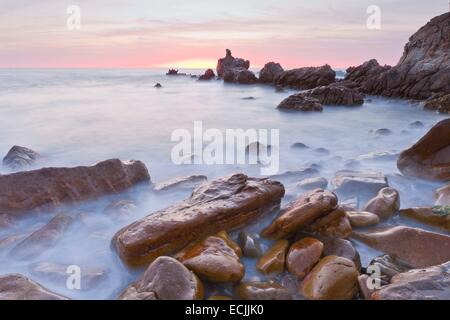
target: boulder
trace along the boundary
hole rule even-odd
[[[438,206],[450,206],[450,185],[446,185],[446,186],[439,188],[435,193],[436,201],[435,205]]]
[[[335,78],[336,74],[329,65],[325,65],[320,67],[307,67],[294,69],[285,71],[278,76],[275,80],[275,85],[279,85],[283,86],[290,87],[301,90],[306,90],[315,88],[321,86],[325,86],[335,82]]]
[[[250,178],[243,174],[236,174],[231,176],[218,179],[200,186],[192,193],[191,197],[180,203],[151,214],[125,227],[116,233],[113,239],[113,243],[124,262],[133,265],[141,265],[153,261],[156,257],[179,250],[192,242],[217,233],[223,230],[227,231],[242,227],[267,213],[279,208],[281,199],[284,195],[284,188],[281,183],[267,179]]]
[[[409,208],[400,210],[400,215],[419,221],[428,225],[439,227],[450,231],[450,214],[441,214],[438,207],[433,208],[427,207],[416,207],[414,208]]]
[[[243,282],[235,287],[235,293],[240,300],[292,300],[292,297],[288,290],[279,284],[274,282]]]
[[[306,95],[313,98],[317,99],[322,105],[344,105],[348,106],[361,105],[364,103],[364,96],[355,89],[348,88],[344,86],[332,85],[324,86],[318,87],[309,91]]]
[[[441,121],[437,124],[424,136],[415,144],[410,148],[402,152],[399,157],[397,163],[398,168],[403,174],[429,180],[441,180],[446,181],[450,180],[450,119],[446,119]]]
[[[338,201],[336,195],[328,191],[321,189],[317,189],[301,196],[292,202],[288,204],[272,222],[269,226],[262,231],[262,235],[267,238],[276,239],[286,238],[296,233],[300,229],[307,226],[322,216],[327,215],[335,209]]]
[[[290,248],[286,260],[286,265],[289,272],[295,275],[300,279],[302,279],[311,271],[314,266],[320,259],[322,255],[323,251],[323,243],[316,239],[311,237],[307,237],[295,242]]]
[[[222,77],[227,70],[240,68],[245,69],[249,69],[250,65],[250,61],[239,58],[234,58],[230,50],[226,48],[226,55],[225,57],[218,60],[217,68],[217,72],[218,76]]]
[[[256,265],[256,269],[260,272],[265,275],[274,274],[281,274],[284,270],[287,250],[289,246],[289,242],[286,240],[278,240],[258,261]]]
[[[263,83],[274,83],[279,76],[283,74],[284,70],[280,64],[278,63],[273,62],[269,62],[264,65],[264,67],[260,70],[259,75],[259,81]]]
[[[13,146],[8,152],[6,156],[3,159],[3,165],[13,170],[19,169],[33,164],[40,158],[40,154],[35,151],[31,149],[19,146]]]
[[[189,246],[176,255],[176,258],[201,278],[215,283],[232,282],[238,282],[243,278],[245,271],[243,264],[240,261],[241,251],[237,244],[232,241],[224,231],[214,236],[211,236],[194,244]]]
[[[387,219],[389,218],[400,209],[400,196],[397,190],[389,187],[381,189],[376,197],[372,199],[364,206],[363,211],[370,212],[375,214],[381,219]]]
[[[201,80],[210,80],[215,78],[215,74],[213,70],[211,69],[207,69],[204,74],[199,77],[198,79]]]
[[[112,159],[88,167],[84,166],[69,168],[47,168],[31,171],[27,171],[4,175],[0,175],[0,212],[13,215],[31,211],[46,211],[54,209],[64,204],[68,204],[95,199],[106,195],[119,193],[138,184],[150,182],[150,177],[144,164],[139,161],[131,161],[123,162],[117,159]]]
[[[193,272],[187,269],[184,265],[173,258],[165,256],[161,256],[154,261],[147,269],[141,278],[136,282],[132,284],[121,293],[118,299],[123,300],[136,299],[143,300],[149,298],[153,300],[155,298],[159,300],[199,300],[203,299],[204,293],[204,289],[202,283]]]
[[[391,280],[391,283],[372,294],[372,299],[377,300],[450,300],[450,261],[443,264],[422,269],[416,269],[395,275]]]
[[[357,228],[362,228],[378,224],[380,220],[379,216],[373,213],[364,211],[346,211],[346,213],[352,227]]]
[[[64,214],[58,214],[44,226],[31,234],[13,248],[10,253],[11,257],[22,260],[27,260],[36,258],[47,250],[54,247],[64,236],[74,220],[71,216]]]
[[[447,95],[429,100],[425,103],[424,108],[430,110],[437,111],[438,113],[442,113],[446,114],[450,113],[450,94],[447,94]]]
[[[178,191],[182,190],[191,191],[203,183],[207,181],[207,177],[203,175],[191,175],[193,176],[178,177],[174,178],[154,184],[153,190],[156,192],[165,192]]]
[[[414,268],[426,267],[443,263],[450,260],[450,237],[445,235],[426,231],[421,229],[402,226],[388,228],[364,232],[354,232],[352,238],[360,241],[372,248],[390,255],[394,255],[405,263]]]
[[[340,206],[330,213],[316,220],[316,221],[306,228],[307,231],[315,235],[318,235],[324,237],[341,238],[345,238],[349,237],[352,233],[352,228],[349,220],[347,216],[345,211]]]
[[[318,100],[314,98],[308,97],[303,93],[299,93],[290,96],[283,100],[277,107],[278,109],[282,110],[305,111],[322,111],[323,107]]]
[[[245,84],[253,84],[257,83],[258,80],[253,72],[247,69],[243,68],[232,68],[234,69],[229,69],[224,72],[222,76],[224,82],[234,83]]]
[[[336,256],[327,256],[318,263],[302,282],[301,287],[302,294],[309,300],[350,300],[358,293],[358,279],[359,273],[353,262],[345,258]]]
[[[347,170],[337,171],[331,183],[336,187],[334,191],[338,196],[342,196],[346,198],[351,197],[371,198],[377,194],[381,189],[388,186],[387,178],[382,173],[374,172],[362,172]]]
[[[324,245],[323,256],[337,256],[345,258],[353,262],[355,265],[358,271],[361,270],[361,263],[360,256],[358,252],[352,244],[351,242],[345,239],[325,237],[319,238]]]
[[[68,298],[52,292],[30,279],[20,274],[11,274],[0,276],[0,300],[68,300]]]

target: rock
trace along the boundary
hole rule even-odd
[[[241,231],[238,236],[238,241],[239,245],[243,252],[244,256],[254,258],[260,257],[262,255],[262,251],[260,243],[258,239],[258,236],[254,234],[249,234],[245,231]]]
[[[394,255],[399,259],[414,268],[426,267],[443,263],[450,260],[450,237],[445,235],[426,231],[421,229],[401,226],[386,229],[364,232],[354,232],[352,237],[379,251],[381,251],[387,254]]]
[[[395,151],[384,151],[382,152],[373,152],[366,154],[358,156],[355,160],[358,161],[390,161],[395,160],[399,157],[399,152]]]
[[[368,197],[370,198],[374,196],[383,188],[388,187],[387,179],[382,173],[374,172],[362,172],[347,170],[337,171],[331,183],[335,186],[334,192],[338,194],[338,196],[351,197]]]
[[[136,209],[137,208],[135,204],[132,200],[124,199],[123,200],[115,201],[111,203],[104,209],[104,213],[108,215],[114,219],[115,220],[120,221],[124,221],[128,220],[132,216]]]
[[[224,230],[228,231],[234,229],[242,227],[268,212],[277,209],[284,194],[284,188],[281,183],[266,179],[249,178],[242,174],[236,174],[229,177],[221,178],[198,187],[187,200],[151,214],[120,230],[113,238],[113,244],[117,249],[120,256],[126,263],[133,265],[140,265],[152,260],[161,255],[167,254],[181,249],[192,242]]]
[[[30,270],[31,274],[41,279],[44,279],[62,287],[66,287],[66,283],[71,273],[67,273],[69,265],[58,264],[54,263],[45,262],[41,262],[36,264],[32,265]],[[81,273],[81,290],[90,290],[96,287],[100,284],[107,279],[109,270],[98,268],[84,267],[80,267]]]
[[[301,181],[296,185],[298,189],[299,188],[305,190],[311,190],[318,189],[318,188],[322,189],[326,188],[328,184],[328,180],[324,178],[320,177],[315,177],[317,178],[308,178]]]
[[[361,105],[364,103],[364,96],[356,90],[342,86],[332,85],[327,86],[323,86],[310,90],[307,94],[307,96],[317,99],[322,105],[344,105],[348,106]]]
[[[318,219],[306,229],[308,231],[316,235],[319,235],[324,237],[341,238],[345,238],[349,237],[352,233],[352,228],[349,220],[346,215],[346,212],[341,208],[339,207],[330,213]]]
[[[390,129],[384,128],[379,128],[381,129],[377,129],[374,133],[376,134],[374,135],[385,136],[392,135],[393,133]]]
[[[263,83],[274,83],[277,78],[281,75],[283,74],[284,70],[280,64],[278,63],[273,62],[269,62],[264,65],[264,67],[260,70],[259,75],[259,81]]]
[[[330,154],[330,151],[328,149],[324,148],[317,148],[312,151],[318,155],[325,156]]]
[[[409,124],[410,129],[411,128],[423,128],[424,126],[423,122],[419,121],[415,121]]]
[[[381,67],[376,60],[372,60],[356,68],[348,68],[346,79],[359,83],[361,91],[368,94],[415,99],[426,99],[436,94],[450,94],[450,54],[448,49],[450,45],[450,39],[447,34],[450,34],[450,13],[446,13],[434,18],[411,37],[405,47],[403,55],[396,66],[392,67],[387,66]]]
[[[156,88],[162,88],[162,85],[159,83],[157,83],[153,86]]]
[[[286,240],[278,240],[259,260],[256,265],[256,269],[260,272],[265,275],[274,274],[281,274],[284,270],[286,257],[286,253],[290,243]]]
[[[199,300],[203,299],[204,293],[203,285],[193,272],[187,269],[184,265],[173,258],[165,256],[161,256],[156,259],[147,269],[141,278],[136,282],[132,284],[121,293],[118,299],[123,300],[133,299],[141,297],[144,298],[152,297],[152,293],[159,300]]]
[[[322,111],[323,107],[318,100],[313,98],[307,97],[302,93],[298,93],[290,96],[285,99],[279,104],[277,108],[281,110],[285,110],[306,111]]]
[[[442,187],[435,192],[436,201],[435,205],[438,206],[449,206],[450,204],[450,184],[443,187]]]
[[[391,282],[391,278],[397,274],[408,271],[411,267],[400,261],[394,256],[388,255],[382,255],[384,256],[377,257],[370,262],[368,266],[374,266],[379,269],[381,280],[387,283]]]
[[[301,290],[304,296],[309,300],[350,300],[358,293],[358,278],[359,274],[353,262],[345,258],[336,256],[327,256],[320,261],[307,276],[302,283]]]
[[[300,279],[302,279],[311,271],[314,266],[320,259],[322,255],[323,251],[323,243],[316,239],[310,237],[306,237],[294,243],[290,248],[287,256],[286,263],[287,268],[289,272],[295,275]]]
[[[387,219],[389,218],[400,209],[400,196],[397,190],[389,187],[381,189],[376,197],[372,199],[364,206],[363,211],[371,212],[377,215],[381,219]]]
[[[243,278],[245,271],[244,266],[240,263],[241,250],[236,243],[231,243],[232,241],[224,231],[217,235],[209,237],[194,244],[189,246],[176,255],[176,258],[201,278],[215,283],[232,282],[238,282]]]
[[[47,289],[43,287],[39,284],[24,276],[20,274],[11,274],[7,275],[0,276],[0,300],[68,300],[68,298],[62,296],[52,292]]]
[[[43,227],[34,232],[13,248],[10,253],[11,257],[22,260],[26,260],[33,259],[37,257],[47,250],[55,246],[64,236],[67,230],[74,221],[74,220],[71,216],[64,214],[59,214]]]
[[[352,227],[357,228],[362,228],[378,224],[380,220],[379,216],[373,213],[369,212],[361,211],[362,212],[356,211],[347,211],[346,213]]]
[[[257,83],[258,80],[252,71],[242,68],[237,68],[233,69],[230,69],[224,72],[223,77],[224,82],[234,83],[245,84],[253,84]]]
[[[13,170],[19,169],[33,164],[40,158],[40,154],[33,150],[24,147],[18,146],[13,146],[8,152],[6,156],[3,159],[3,165]]]
[[[290,87],[301,90],[306,90],[315,88],[321,86],[325,86],[335,82],[335,73],[328,64],[320,67],[309,67],[299,68],[291,70],[286,71],[279,75],[275,80],[275,84],[287,87]]]
[[[156,192],[166,192],[177,191],[182,190],[191,191],[199,186],[203,183],[207,181],[207,177],[203,175],[191,175],[193,176],[178,177],[154,184],[153,190]]]
[[[450,94],[447,94],[447,95],[437,98],[432,99],[427,101],[424,106],[425,109],[436,111],[439,113],[450,113]]]
[[[375,293],[375,289],[369,289],[367,284],[370,279],[368,275],[364,274],[358,277],[358,283],[359,287],[360,295],[364,300],[370,300],[373,293],[374,291]]]
[[[0,175],[0,208],[0,212],[13,215],[31,211],[46,211],[54,209],[64,204],[71,204],[77,202],[95,199],[105,195],[118,193],[141,183],[149,183],[150,177],[144,164],[139,161],[131,161],[123,162],[116,159],[101,162],[93,166],[88,167],[58,168],[47,168],[31,171],[27,171],[4,175]]]
[[[447,262],[441,265],[434,266],[424,269],[417,269],[395,275],[392,279],[390,284],[373,293],[372,295],[372,299],[377,300],[450,300],[450,262]]]
[[[355,265],[358,271],[361,270],[361,263],[360,256],[358,252],[352,244],[351,242],[345,239],[325,237],[320,238],[320,239],[324,245],[323,256],[337,256],[345,258],[353,262]]]
[[[250,65],[250,61],[239,58],[234,58],[230,50],[226,48],[226,55],[225,57],[218,60],[217,69],[217,73],[219,77],[222,77],[225,73],[227,71],[231,69],[241,68],[244,69],[249,69]]]
[[[441,121],[432,128],[429,132],[410,148],[401,153],[397,162],[398,169],[405,175],[417,177],[432,180],[450,180],[450,119],[446,119]]]
[[[292,146],[291,144],[291,148],[298,149],[309,149],[310,147],[303,143],[299,142],[296,143],[295,142]]]
[[[287,205],[280,213],[276,219],[266,228],[262,231],[262,235],[267,238],[276,239],[286,238],[293,234],[303,227],[307,226],[322,216],[326,215],[335,209],[337,205],[337,199],[336,195],[328,191],[321,189],[316,189],[316,190],[306,193]]]
[[[174,76],[179,75],[186,75],[184,74],[179,73],[179,70],[173,69],[169,69],[167,73],[165,74],[167,75],[171,75],[169,76],[176,75]]]
[[[283,287],[277,283],[273,282],[243,282],[236,286],[235,291],[236,294],[240,300],[290,300],[293,298],[288,291]]]
[[[210,80],[215,78],[215,74],[213,70],[211,69],[207,69],[204,74],[199,77],[198,79],[201,80]]]
[[[428,225],[436,226],[450,231],[450,215],[439,214],[438,208],[421,207],[412,208],[404,209],[400,210],[400,215],[417,220]]]

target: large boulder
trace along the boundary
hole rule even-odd
[[[62,296],[52,292],[47,289],[43,287],[39,284],[24,276],[20,274],[12,274],[8,275],[0,276],[0,300],[68,300],[68,298]]]
[[[284,195],[284,188],[281,183],[266,179],[250,178],[243,174],[236,174],[231,176],[222,178],[204,184],[195,190],[187,200],[151,214],[121,229],[113,238],[113,243],[122,259],[128,264],[139,265],[153,260],[157,257],[181,249],[192,242],[217,233],[223,230],[227,231],[244,226],[259,217],[279,207],[281,199]]]
[[[400,154],[397,163],[398,169],[405,175],[407,175],[432,180],[441,180],[445,181],[450,180],[450,119],[445,119],[436,124],[433,128],[414,145]]]
[[[39,157],[40,159],[40,154],[35,151],[31,149],[19,146],[13,146],[8,152],[6,156],[3,159],[3,165],[10,168],[10,169],[14,170],[34,164]]]
[[[287,250],[289,246],[289,242],[286,240],[278,240],[258,261],[256,267],[258,271],[266,275],[271,274],[278,274],[284,271]]]
[[[439,113],[450,113],[450,94],[448,94],[441,97],[438,97],[430,100],[425,103],[424,108],[430,110],[436,111]]]
[[[283,100],[277,107],[280,110],[306,111],[322,111],[323,108],[320,102],[316,98],[309,97],[302,93],[298,93],[290,96]]]
[[[352,237],[379,251],[383,252],[387,254],[394,255],[407,264],[414,268],[426,267],[443,263],[450,260],[450,237],[445,235],[426,231],[421,229],[400,226],[385,229],[363,232],[354,232]]]
[[[264,65],[264,67],[260,70],[259,75],[259,81],[263,83],[274,83],[277,78],[285,71],[279,63],[271,62],[269,62]]]
[[[286,71],[280,74],[275,80],[275,85],[285,86],[290,87],[301,90],[306,90],[315,88],[321,86],[325,86],[335,82],[335,78],[336,74],[329,65],[325,65],[320,67],[307,67],[294,69]]]
[[[226,71],[234,69],[246,69],[248,70],[250,66],[250,61],[239,58],[237,58],[233,57],[231,51],[228,49],[226,49],[226,55],[225,57],[218,60],[217,67],[217,72],[218,76],[222,77],[225,73]]]
[[[450,94],[450,13],[446,13],[434,18],[411,37],[405,47],[404,52],[397,65],[393,67],[385,66],[380,66],[376,60],[371,60],[358,67],[348,69],[346,79],[356,82],[360,85],[362,91],[369,94],[378,94],[388,96],[418,99],[426,99],[436,94]]]
[[[147,269],[143,275],[139,280],[128,287],[119,295],[118,299],[123,300],[201,300],[204,296],[204,289],[202,283],[193,272],[189,270],[182,264],[175,259],[170,257],[163,256],[156,259]]]
[[[344,105],[348,106],[361,105],[364,103],[364,98],[363,94],[354,89],[349,88],[344,86],[332,85],[327,86],[323,86],[310,90],[307,94],[307,96],[317,99],[321,104],[326,105]]]
[[[0,212],[13,215],[30,211],[49,210],[54,209],[63,204],[70,204],[81,201],[91,200],[106,195],[119,193],[138,184],[150,182],[150,176],[144,164],[139,161],[131,161],[123,162],[117,159],[113,159],[101,162],[93,166],[84,166],[69,168],[47,168],[4,175],[0,175]]]

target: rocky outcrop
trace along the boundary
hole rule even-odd
[[[349,106],[362,105],[364,102],[364,96],[356,90],[344,86],[332,85],[324,86],[318,87],[309,91],[306,95],[313,98],[317,99],[322,105],[342,105]]]
[[[121,192],[138,184],[150,182],[150,177],[144,164],[139,161],[131,161],[123,162],[117,159],[112,159],[88,167],[84,166],[71,168],[47,168],[31,171],[27,171],[4,175],[0,175],[0,212],[13,215],[20,214],[28,211],[51,210],[56,208],[63,204],[71,204],[75,202],[95,199],[102,196]]]
[[[450,300],[450,262],[443,263],[445,264],[430,267],[425,269],[416,269],[403,273],[398,274],[393,277],[390,284],[373,293],[372,295],[372,299],[377,300]]]
[[[182,264],[173,258],[163,256],[158,258],[150,265],[141,278],[123,291],[118,298],[121,300],[199,300],[203,299],[204,293],[204,289],[202,283],[193,272],[189,270]]]
[[[263,83],[274,83],[277,78],[281,75],[283,74],[284,70],[280,64],[278,63],[273,62],[269,62],[264,65],[264,67],[260,70],[259,75],[259,81]]]
[[[425,103],[424,108],[428,110],[436,111],[439,113],[443,113],[445,114],[450,113],[450,94],[447,94],[447,95],[429,100]]]
[[[450,206],[450,185],[446,185],[446,186],[439,188],[435,193],[436,201],[435,205],[440,206]]]
[[[3,165],[13,170],[19,169],[33,164],[40,158],[40,154],[35,151],[31,149],[19,146],[13,146],[8,152],[6,156],[3,159]]]
[[[359,84],[361,89],[364,93],[382,95],[393,97],[400,97],[416,99],[426,99],[436,94],[450,94],[450,53],[449,49],[450,45],[450,13],[446,13],[434,18],[411,37],[405,47],[403,55],[397,65],[393,67],[385,66],[380,66],[376,60],[371,60],[356,68],[349,68],[345,79],[353,81]]]
[[[215,74],[213,70],[211,69],[207,69],[203,75],[199,76],[198,80],[211,80],[215,78]]]
[[[217,68],[216,68],[218,76],[222,77],[226,72],[226,71],[234,69],[246,69],[248,70],[250,66],[250,61],[239,58],[234,58],[230,50],[226,48],[226,56],[223,58],[219,59],[217,64]]]
[[[330,213],[319,218],[316,221],[306,228],[306,232],[307,231],[315,235],[318,235],[324,237],[341,238],[345,238],[349,237],[352,233],[352,228],[349,220],[344,209],[338,207]]]
[[[321,86],[325,86],[335,82],[335,77],[336,75],[329,65],[325,65],[320,67],[307,67],[294,69],[286,71],[279,75],[275,80],[274,84],[277,85],[289,87],[301,90],[307,90],[315,88]]]
[[[319,238],[324,245],[323,256],[329,256],[333,255],[345,258],[353,262],[355,265],[358,271],[361,269],[361,261],[360,256],[358,252],[355,248],[350,241],[344,239],[334,238]]]
[[[68,300],[68,298],[62,296],[52,292],[43,287],[39,284],[24,276],[20,274],[11,274],[9,275],[0,276],[0,300]]]
[[[421,229],[401,226],[397,226],[383,230],[379,230],[364,232],[354,232],[352,237],[379,251],[395,256],[412,267],[417,268],[426,267],[439,264],[450,261],[450,237],[445,235],[426,231]]]
[[[399,157],[397,163],[398,169],[405,175],[407,175],[432,180],[441,180],[445,181],[450,180],[450,119],[446,119],[437,124],[424,136],[415,144],[410,148],[402,152]]]
[[[285,99],[276,107],[280,110],[307,111],[322,111],[323,109],[321,104],[317,99],[309,97],[302,93],[298,93],[290,96]]]
[[[236,174],[229,177],[222,178],[204,184],[195,190],[187,200],[151,214],[122,229],[114,236],[113,243],[122,259],[127,263],[134,265],[143,264],[161,255],[167,254],[180,249],[192,242],[224,230],[228,231],[246,225],[262,215],[279,207],[280,201],[284,194],[284,187],[278,182],[266,179],[249,178],[243,174]]]

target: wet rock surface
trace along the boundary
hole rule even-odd
[[[334,192],[338,194],[338,196],[349,197],[355,197],[353,196],[370,198],[374,196],[383,188],[388,186],[387,178],[382,174],[378,172],[362,172],[347,170],[343,170],[337,172],[332,180],[332,184],[336,187],[335,188]]]
[[[68,300],[67,298],[52,292],[43,287],[39,284],[28,278],[20,274],[12,274],[8,275],[0,276],[0,300]]]
[[[389,218],[400,209],[400,196],[397,190],[392,188],[388,187],[380,190],[377,196],[369,201],[364,207],[362,211],[370,212],[375,214],[381,219],[387,219]]]
[[[256,269],[260,272],[266,275],[275,273],[278,274],[284,272],[287,251],[289,247],[289,242],[286,240],[278,240],[257,262]]]
[[[310,237],[306,237],[294,243],[290,248],[287,256],[286,263],[287,268],[289,272],[295,275],[301,279],[305,277],[319,260],[322,255],[323,251],[323,243],[316,239]]]
[[[435,205],[440,206],[450,206],[450,185],[448,185],[438,189],[435,193],[436,201]]]
[[[305,190],[310,190],[319,189],[317,188],[325,189],[326,188],[328,184],[328,180],[324,178],[320,177],[315,177],[317,178],[308,178],[301,181],[296,185],[299,188]]]
[[[13,146],[6,155],[3,159],[3,165],[13,170],[20,169],[24,167],[29,166],[33,164],[41,157],[40,154],[33,150],[25,147],[17,146]]]
[[[305,112],[312,111],[322,111],[323,109],[322,105],[317,99],[306,96],[302,93],[292,95],[285,99],[276,107],[280,110],[284,110],[301,111]]]

